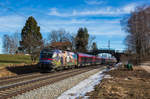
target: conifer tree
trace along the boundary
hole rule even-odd
[[[29,54],[35,53],[34,52],[35,50],[41,47],[42,43],[42,36],[40,32],[40,28],[37,24],[36,19],[35,21],[34,17],[30,16],[27,20],[24,27],[23,28],[21,34],[21,38],[22,40],[20,41],[21,49],[25,52]]]
[[[93,52],[94,51],[98,50],[96,42],[93,42],[92,47]]]
[[[76,51],[81,52],[86,52],[87,50],[88,43],[89,37],[88,30],[85,28],[79,28],[77,35],[75,39],[76,47]]]
[[[92,51],[94,55],[96,55],[98,50],[96,42],[93,42],[92,47]]]

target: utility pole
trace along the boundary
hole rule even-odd
[[[110,40],[108,40],[108,48],[110,54]],[[109,58],[108,55],[107,57]]]
[[[110,51],[110,40],[108,40],[108,48]]]

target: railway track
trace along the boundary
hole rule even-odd
[[[5,80],[1,82],[0,83],[4,84],[1,86],[0,84],[0,99],[5,99],[10,98],[19,94],[21,94],[31,90],[36,89],[40,87],[48,85],[67,78],[73,76],[89,71],[93,69],[97,68],[99,67],[92,68],[94,67],[85,67],[87,68],[82,68],[76,69],[65,71],[53,73],[48,73],[41,75],[38,77],[38,75],[33,75],[33,78],[31,74],[28,78],[26,75],[24,80],[24,77],[23,77],[16,79],[13,78],[14,81],[12,83],[8,83],[7,85],[6,81],[7,82],[11,80],[13,79],[8,79],[5,81]],[[5,84],[3,83],[5,82]],[[23,80],[20,80],[21,79]]]
[[[52,72],[50,73],[32,73],[26,74],[15,76],[6,77],[0,78],[0,88],[3,86],[10,84],[17,83],[15,82],[23,81],[35,78],[37,78],[47,75],[52,74],[56,74]],[[67,70],[62,70],[64,71],[56,71],[59,72],[64,72]]]
[[[20,82],[18,81],[23,81],[34,78],[39,77],[41,77],[48,74],[55,74],[53,73],[30,73],[28,74],[24,74],[15,76],[5,77],[0,78],[0,87],[7,84],[11,83]],[[65,70],[61,71],[56,71],[59,72],[64,72]]]
[[[21,81],[28,79],[30,79],[41,76],[43,75],[39,73],[34,73],[32,74],[21,75],[10,77],[8,77],[0,79],[0,86],[3,86],[10,83],[13,83]]]
[[[29,74],[24,74],[12,76],[4,77],[0,77],[0,81],[4,80],[13,79],[14,78],[15,79],[20,77],[32,75],[37,74],[38,73],[27,73]]]

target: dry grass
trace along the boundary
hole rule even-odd
[[[90,99],[146,99],[150,98],[150,73],[149,73],[145,71],[139,67],[135,67],[133,71],[128,71],[123,69],[115,70],[108,72],[107,74],[111,75],[114,78],[108,79],[103,79],[101,83],[100,84],[96,86],[94,91],[87,94],[88,95],[90,96]]]

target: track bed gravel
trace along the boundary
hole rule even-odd
[[[42,98],[47,99],[55,99],[65,91],[71,88],[77,84],[81,81],[98,72],[103,69],[105,68],[97,68],[99,69],[95,69],[81,74],[71,77],[68,78],[64,80],[57,82],[53,84],[48,85],[35,90],[30,91],[21,95],[19,95],[15,97],[12,98],[15,99],[44,99]]]

